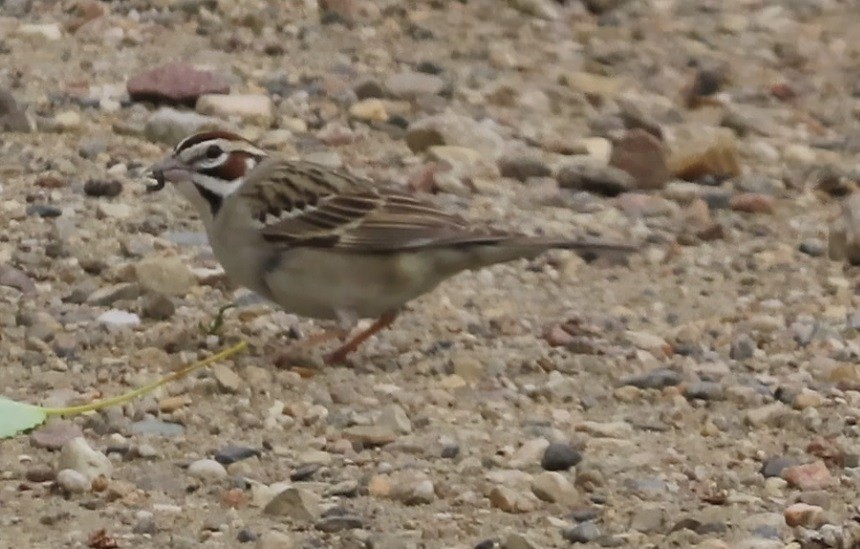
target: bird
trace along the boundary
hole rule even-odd
[[[437,287],[442,281],[456,274],[522,258],[533,258],[550,249],[570,249],[580,253],[633,252],[636,245],[527,235],[476,225],[455,214],[446,212],[427,199],[342,170],[298,159],[288,159],[272,154],[230,131],[215,130],[195,133],[181,140],[168,155],[149,169],[147,191],[156,192],[169,183],[194,207],[203,223],[212,251],[230,280],[262,296],[286,311],[304,317],[337,322],[341,329],[332,331],[343,343],[324,358],[327,364],[348,363],[347,356],[373,335],[393,323],[405,304]],[[375,319],[370,326],[348,337],[361,319]]]

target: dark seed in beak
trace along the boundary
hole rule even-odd
[[[151,173],[151,177],[155,179],[156,183],[154,184],[147,184],[146,188],[147,192],[156,192],[161,190],[165,187],[166,183],[165,179],[164,174],[161,170],[156,170]]]

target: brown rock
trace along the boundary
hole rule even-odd
[[[36,292],[36,288],[35,284],[26,273],[14,267],[6,265],[0,265],[0,286],[6,286],[14,288],[25,294],[32,294]]]
[[[229,92],[229,84],[224,80],[211,72],[198,70],[185,63],[170,63],[133,76],[127,83],[127,90],[133,101],[152,101],[185,104],[193,106],[199,97],[206,94],[223,94]]]
[[[627,132],[623,138],[614,144],[609,164],[623,170],[633,176],[636,188],[641,189],[662,189],[671,177],[667,166],[665,149],[663,145],[656,137],[642,129],[635,129]]]
[[[509,488],[502,486],[496,486],[491,491],[489,495],[489,499],[492,506],[508,513],[523,513],[533,511],[536,507],[533,501],[529,499]]]
[[[790,485],[803,490],[820,490],[829,486],[833,480],[830,472],[824,462],[820,460],[815,462],[807,464],[794,466],[785,468],[782,472],[782,478],[787,481]]]
[[[51,450],[59,450],[69,441],[77,437],[83,436],[81,428],[72,422],[67,420],[60,420],[56,421],[51,421],[34,431],[30,436],[30,441],[31,445],[37,448],[43,448]]]
[[[759,193],[741,193],[731,197],[730,202],[731,209],[737,211],[747,213],[757,213],[772,214],[774,210],[774,205],[775,201],[773,197]]]
[[[707,176],[723,179],[740,175],[740,167],[734,134],[730,129],[699,126],[676,128],[672,151],[667,161],[670,172],[678,178],[690,181],[695,181]]]
[[[816,529],[823,524],[822,520],[824,511],[821,507],[804,503],[796,503],[791,505],[784,510],[784,516],[786,524],[791,527],[800,526]]]

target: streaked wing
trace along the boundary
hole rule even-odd
[[[301,246],[328,247],[345,251],[379,253],[427,247],[497,241],[508,235],[501,233],[473,229],[461,218],[441,211],[430,203],[405,193],[375,188],[369,181],[312,164],[280,160],[264,162],[253,171],[239,193],[249,204],[254,218],[260,225],[260,232],[267,241],[292,247]]]

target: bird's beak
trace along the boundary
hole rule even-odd
[[[147,192],[155,192],[164,188],[167,181],[176,182],[187,179],[190,174],[189,167],[171,155],[165,158],[152,166],[147,173],[147,177],[156,180],[155,184],[147,185]]]

